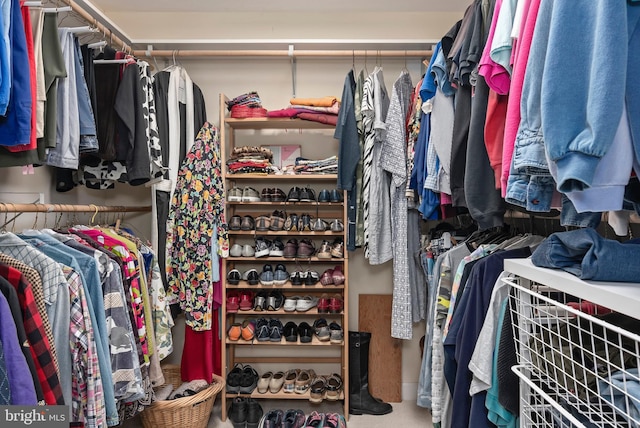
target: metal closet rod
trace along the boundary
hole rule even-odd
[[[432,50],[350,50],[346,49],[342,50],[296,50],[292,52],[287,50],[187,50],[137,50],[133,51],[133,55],[139,57],[249,57],[353,57],[367,57],[373,59],[377,57],[416,57],[423,58],[432,56]]]
[[[26,204],[0,203],[0,212],[83,212],[90,213],[113,212],[151,212],[151,206],[104,206],[91,204],[87,205],[59,204]]]

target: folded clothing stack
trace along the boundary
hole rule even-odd
[[[232,118],[267,117],[267,110],[262,107],[261,100],[256,90],[248,93],[240,95],[231,100],[226,102],[227,107],[231,114]]]
[[[265,147],[247,146],[234,148],[230,157],[226,162],[230,174],[243,173],[262,173],[267,174],[273,171],[272,158],[273,160],[273,154],[271,150]]]
[[[288,107],[280,110],[270,111],[267,113],[268,117],[283,117],[298,118],[332,125],[336,126],[340,105],[340,101],[336,97],[330,96],[319,98],[292,98]]]
[[[337,156],[333,156],[319,160],[311,160],[300,157],[296,158],[295,164],[291,170],[285,172],[296,174],[337,174],[338,169],[337,164],[338,159]]]

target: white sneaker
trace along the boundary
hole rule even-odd
[[[293,296],[289,297],[286,297],[285,300],[283,307],[285,312],[294,312],[296,309],[298,300],[302,297],[298,296]]]
[[[311,296],[304,296],[306,297],[299,298],[296,303],[296,311],[303,312],[305,312],[316,306],[318,302],[318,298]]]

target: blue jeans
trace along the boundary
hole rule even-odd
[[[80,128],[80,142],[79,149],[80,153],[98,153],[98,144],[96,128],[96,122],[94,116],[89,93],[84,75],[84,69],[82,61],[82,54],[77,37],[75,40],[75,77],[77,89],[78,108]]]
[[[542,267],[562,269],[584,280],[605,281],[636,282],[640,274],[640,266],[637,262],[640,258],[640,244],[635,243],[620,243],[616,241],[603,238],[593,229],[580,229],[574,231],[554,233],[539,245],[532,255],[532,261],[534,265]]]
[[[578,213],[575,207],[569,198],[564,193],[562,196],[562,206],[560,222],[562,226],[571,226],[591,228],[597,228],[601,221],[602,213],[598,212],[586,212]]]

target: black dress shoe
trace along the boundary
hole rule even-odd
[[[314,331],[313,327],[306,322],[301,322],[298,327],[298,331],[300,336],[300,342],[305,343],[310,343],[312,340],[312,336],[313,338]]]
[[[298,202],[300,197],[300,190],[298,187],[294,187],[292,188],[291,188],[288,194],[287,199],[288,202]]]
[[[298,338],[298,327],[295,323],[290,321],[286,323],[283,329],[283,337],[284,335],[286,341],[289,342],[297,342]]]
[[[315,202],[315,194],[313,190],[312,189],[307,187],[302,189],[299,194],[299,201],[302,202]]]

